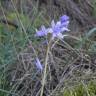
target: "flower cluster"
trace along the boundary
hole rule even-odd
[[[40,37],[45,36],[49,33],[52,35],[52,39],[56,38],[54,37],[63,38],[63,34],[62,33],[66,31],[69,31],[68,27],[69,21],[69,17],[66,15],[63,16],[59,18],[61,19],[55,23],[54,19],[53,21],[52,19],[51,26],[52,27],[47,28],[46,29],[44,25],[40,27],[42,28],[38,31],[37,29],[36,32],[35,36],[36,36]],[[43,69],[42,65],[39,60],[40,59],[36,58],[36,62],[35,63],[38,69],[42,71]]]
[[[53,21],[52,19],[51,26],[52,27],[47,28],[46,29],[44,25],[40,27],[42,28],[38,31],[37,29],[36,32],[35,36],[42,37],[40,36],[45,36],[49,33],[53,34],[52,35],[53,40],[55,37],[63,38],[63,36],[62,32],[69,31],[68,27],[69,21],[69,17],[66,15],[64,15],[60,17],[60,20],[55,23],[54,19]]]

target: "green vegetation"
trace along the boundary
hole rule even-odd
[[[36,26],[37,27],[41,25],[43,21],[42,22],[42,17],[40,17],[40,15],[34,19],[33,23],[31,25],[31,23],[28,17],[22,14],[18,14],[19,16],[18,18],[16,13],[10,13],[6,18],[10,21],[14,23],[15,22],[17,24],[18,28],[13,27],[15,26],[4,24],[1,22],[0,25],[0,96],[8,96],[6,95],[10,96],[7,94],[12,94],[12,92],[10,92],[10,91],[12,87],[11,85],[10,87],[10,81],[9,83],[10,77],[9,79],[10,72],[9,69],[10,71],[10,66],[14,64],[15,64],[16,60],[17,60],[17,56],[19,53],[20,52],[24,50],[25,47],[26,49],[26,44],[27,46],[29,42],[28,39],[30,39],[33,43],[33,45],[37,43],[38,43],[38,39],[35,39],[34,34]],[[20,22],[21,20],[21,24]],[[7,73],[8,71],[9,73]],[[38,23],[39,22],[41,23]]]
[[[86,85],[84,84],[80,84],[74,87],[70,88],[64,89],[64,93],[63,91],[62,95],[59,96],[95,96],[96,94],[96,82],[92,82],[94,81],[90,82],[90,83]]]
[[[33,91],[32,96],[36,96],[33,93],[38,93],[39,95],[41,84],[41,75],[43,74],[37,72],[33,66],[34,62],[34,61],[29,62],[26,59],[30,60],[30,58],[26,58],[29,56],[32,60],[34,59],[34,53],[31,53],[30,50],[28,49],[30,46],[29,41],[31,41],[33,46],[31,47],[35,46],[37,52],[41,60],[42,64],[43,64],[45,52],[46,44],[43,47],[43,42],[41,46],[39,46],[43,40],[47,39],[45,38],[36,38],[34,35],[37,27],[38,30],[42,24],[43,25],[47,26],[49,23],[49,18],[47,21],[44,17],[46,13],[44,10],[39,12],[38,7],[38,3],[35,7],[34,5],[32,10],[32,16],[28,16],[31,14],[27,14],[24,10],[24,6],[23,5],[21,6],[22,12],[20,13],[16,10],[14,9],[11,13],[9,10],[5,11],[1,3],[0,7],[0,11],[2,11],[2,7],[3,11],[7,14],[3,14],[3,16],[0,16],[0,19],[8,20],[14,24],[16,24],[19,28],[15,28],[14,26],[0,22],[0,96],[11,96],[10,94],[14,94],[12,96],[16,96],[16,94],[21,94],[17,96],[30,96],[32,90],[32,93]],[[86,77],[91,78],[91,77],[95,78],[96,76],[96,71],[94,71],[96,66],[92,66],[95,64],[96,60],[96,27],[92,28],[88,31],[84,32],[82,36],[81,32],[79,36],[72,36],[69,31],[68,35],[64,37],[63,44],[62,41],[56,41],[56,47],[49,52],[52,58],[49,58],[48,70],[46,78],[46,83],[45,87],[44,92],[48,94],[51,92],[53,92],[59,96],[96,96],[96,80],[92,80],[88,81]],[[72,72],[73,70],[77,70],[73,73],[70,74],[75,76],[73,77],[70,76],[70,78],[64,80],[68,83],[69,80],[72,81],[72,85],[68,84],[67,86],[67,87],[62,88],[58,93],[58,91],[54,91],[59,84],[55,82],[57,78],[56,76],[58,76],[58,80],[62,80],[63,77],[62,76],[66,73],[65,70],[68,66],[69,69],[68,72]],[[28,56],[25,56],[25,62],[20,57],[20,60],[18,60],[18,55],[23,54],[25,50],[25,49],[29,52],[25,52]],[[93,15],[91,16],[96,17],[96,0],[93,0],[93,6],[92,6],[94,9],[92,13]],[[72,80],[75,77],[76,81],[81,80],[79,81],[85,80],[84,84],[83,82],[79,82],[75,84]],[[82,65],[84,64],[88,66],[88,68],[81,68],[82,67],[81,65],[78,69],[77,67],[81,64]],[[13,77],[15,73],[16,77],[16,82],[14,79],[12,82],[12,75]],[[7,1],[5,0],[0,0],[0,2],[4,5],[4,1]],[[24,70],[22,62],[23,64],[24,62],[26,68]],[[14,68],[14,66],[20,66],[17,69]],[[71,65],[71,63],[73,64],[74,62],[74,69]],[[77,62],[74,61],[76,61],[77,57],[79,58]],[[57,54],[60,50],[61,54]],[[80,68],[85,69],[80,71]],[[50,63],[51,63],[53,64],[52,68]],[[86,72],[83,75],[83,71]],[[68,58],[69,55],[71,59]],[[75,67],[75,62],[77,65]],[[61,47],[59,49],[58,45],[59,46]],[[54,50],[57,48],[57,51]],[[86,70],[87,72],[83,70],[87,69]],[[63,51],[65,52],[63,55]],[[60,75],[61,77],[59,77],[59,73]],[[76,76],[74,74],[78,74]],[[63,82],[61,85],[63,86]],[[20,1],[24,2],[23,0]],[[30,52],[31,54],[32,56],[31,57]],[[50,69],[53,68],[53,70]],[[65,72],[64,74],[62,73]]]
[[[93,16],[96,17],[96,0],[92,0],[93,6]]]

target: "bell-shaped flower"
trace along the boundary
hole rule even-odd
[[[60,21],[62,25],[62,27],[68,28],[69,22],[69,17],[66,15],[64,15],[60,17]]]
[[[35,36],[38,36],[39,37],[47,35],[47,30],[44,25],[41,26],[41,30],[38,31],[37,29],[36,32]]]
[[[61,31],[62,30],[61,26],[61,22],[59,22],[55,23],[53,19],[51,23],[51,28],[50,28],[52,31],[52,38],[58,37],[58,35]]]
[[[35,63],[37,68],[42,71],[43,69],[42,65],[39,59],[37,58],[36,57],[36,62]]]
[[[69,21],[69,17],[66,15],[64,15],[60,17],[61,24],[62,23],[63,23],[67,21]]]
[[[58,21],[56,24],[53,19],[51,23],[52,36],[54,39],[56,37],[63,38],[63,36],[62,32],[66,31],[70,31],[69,30],[66,26],[63,25],[65,24],[60,22],[62,21]]]

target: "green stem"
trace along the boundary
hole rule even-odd
[[[45,83],[46,79],[47,66],[48,62],[47,64],[48,59],[48,55],[50,48],[51,40],[50,40],[47,47],[46,55],[45,62],[45,66],[43,75],[42,84],[40,96],[43,96],[44,88]]]

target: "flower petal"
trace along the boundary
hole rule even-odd
[[[55,23],[53,19],[51,23],[52,28],[56,27],[55,26]]]
[[[58,33],[57,36],[58,38],[62,39],[64,37],[62,33]]]

